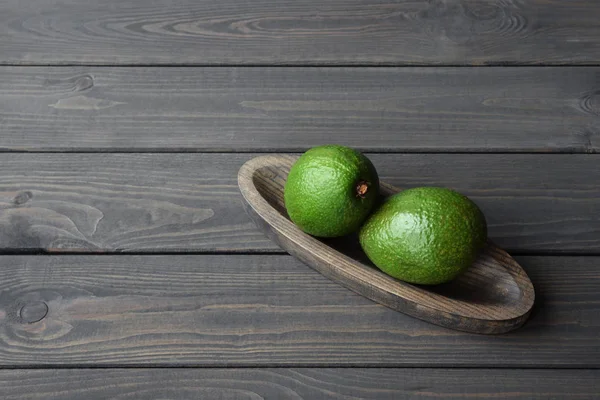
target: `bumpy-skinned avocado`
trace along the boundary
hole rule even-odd
[[[338,237],[357,231],[372,210],[379,197],[379,181],[377,173],[371,161],[364,155],[350,148],[337,145],[325,145],[310,149],[301,156],[291,168],[284,189],[284,200],[286,209],[291,220],[305,232],[318,237]]]
[[[398,279],[417,284],[438,284],[450,281],[471,266],[487,241],[487,225],[484,215],[474,202],[462,195],[449,189],[432,187],[423,187],[406,190],[388,198],[379,209],[370,216],[361,229],[359,235],[361,246],[369,258],[379,269]]]

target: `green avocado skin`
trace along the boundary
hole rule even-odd
[[[487,224],[483,214],[476,204],[465,196],[449,189],[433,187],[423,187],[406,190],[390,197],[370,216],[361,229],[359,235],[360,244],[369,259],[382,271],[398,279],[415,284],[434,285],[450,281],[468,268],[475,260],[487,241]]]
[[[366,156],[350,148],[337,145],[325,145],[313,148],[304,153],[294,164],[289,173],[284,190],[284,200],[286,209],[291,220],[305,232],[318,237],[337,237],[356,232],[373,209],[379,197],[379,180],[374,166]],[[357,195],[357,185],[361,182],[366,182],[368,189],[364,196]]]

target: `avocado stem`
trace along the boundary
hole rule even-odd
[[[357,183],[356,188],[357,197],[364,198],[365,198],[366,195],[368,191],[369,186],[368,182],[362,180]]]

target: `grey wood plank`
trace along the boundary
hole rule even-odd
[[[84,67],[36,68],[2,67],[0,71],[0,118],[2,128],[0,150],[63,151],[301,151],[318,144],[341,143],[364,150],[382,152],[598,152],[600,131],[600,67],[450,68],[104,68]]]
[[[3,0],[0,12],[0,62],[18,64],[67,64],[82,63],[105,64],[389,64],[454,64],[483,65],[492,63],[513,64],[594,64],[600,61],[599,23],[600,5],[593,1],[576,0],[567,2],[542,0],[520,1],[489,0],[482,2],[463,0],[432,1],[334,0],[323,3],[315,0],[285,1],[266,0],[262,1],[158,0],[150,2],[143,0],[68,0],[58,3],[52,0]]]
[[[278,251],[277,247],[259,232],[244,213],[237,185],[237,171],[253,154],[36,154],[0,153],[0,250],[96,252],[132,251],[149,252],[176,251]],[[594,155],[469,154],[371,154],[382,180],[401,188],[420,186],[447,186],[471,196],[486,214],[490,228],[490,237],[503,249],[521,252],[552,252],[597,253],[600,249],[600,159]]]
[[[390,369],[375,368],[337,369],[309,368],[281,369],[125,369],[75,370],[0,370],[0,392],[5,400],[43,399],[48,400],[105,399],[139,399],[158,398],[181,399],[187,398],[234,399],[320,400],[331,399],[456,399],[473,398],[550,399],[571,399],[594,398],[600,391],[600,370],[548,370]]]
[[[536,286],[536,309],[524,327],[507,334],[494,336],[470,334],[447,329],[418,320],[380,305],[339,286],[288,255],[174,255],[162,256],[115,255],[107,256],[1,256],[0,264],[0,366],[184,366],[300,366],[513,367],[566,367],[595,368],[600,367],[600,282],[599,257],[517,257]]]

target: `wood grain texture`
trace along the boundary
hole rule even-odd
[[[0,62],[7,64],[71,64],[75,63],[114,64],[411,64],[594,64],[600,61],[599,23],[600,3],[592,1],[576,0],[567,2],[554,0],[507,1],[499,0],[472,1],[468,0],[411,1],[371,0],[335,0],[324,3],[316,0],[286,1],[265,0],[261,1],[159,0],[150,2],[143,0],[68,0],[58,3],[52,0],[3,0],[0,12]]]
[[[271,249],[276,248],[258,232],[243,212],[236,181],[237,168],[246,157],[234,155],[190,155],[166,154],[158,157],[146,154],[108,154],[32,155],[4,154],[0,159],[0,242],[3,249],[40,249],[51,252],[62,251],[201,251]]]
[[[99,252],[128,251],[154,252],[169,251],[281,251],[276,245],[260,233],[244,212],[237,184],[237,173],[242,164],[256,154],[0,154],[0,250]],[[488,221],[490,238],[500,247],[509,251],[564,252],[596,253],[600,250],[600,159],[594,155],[439,154],[372,154],[371,158],[378,170],[382,180],[400,188],[420,186],[447,186],[472,197],[485,213]]]
[[[534,288],[525,271],[512,257],[492,243],[488,243],[467,271],[451,282],[438,286],[414,285],[394,279],[381,271],[361,252],[357,237],[321,240],[305,233],[289,219],[284,202],[284,188],[289,172],[298,157],[282,154],[255,157],[244,164],[238,173],[238,182],[247,213],[264,233],[286,251],[330,279],[369,299],[395,310],[438,325],[467,332],[486,334],[506,333],[521,326],[530,314],[535,298]],[[398,189],[381,182],[381,196],[388,197],[398,193]]]
[[[88,67],[32,68],[2,67],[0,71],[0,150],[61,151],[303,151],[312,146],[334,142],[374,152],[597,152],[600,147],[600,68],[540,67],[510,68],[150,68],[98,68]]]
[[[0,370],[0,394],[4,400],[29,400],[34,399],[57,400],[100,399],[194,399],[201,398],[237,400],[247,399],[310,400],[372,399],[376,400],[421,399],[505,398],[526,400],[535,399],[574,399],[593,398],[600,390],[600,370],[538,370],[402,369],[331,369],[315,368],[271,369],[115,369],[85,370]]]
[[[537,308],[523,328],[507,334],[491,336],[462,333],[426,323],[372,302],[327,279],[288,255],[250,255],[140,256],[117,255],[113,256],[0,256],[0,366],[194,366],[396,366],[443,367],[569,367],[596,368],[600,366],[600,274],[598,257],[518,257],[536,287]],[[44,317],[38,312],[48,306]]]

